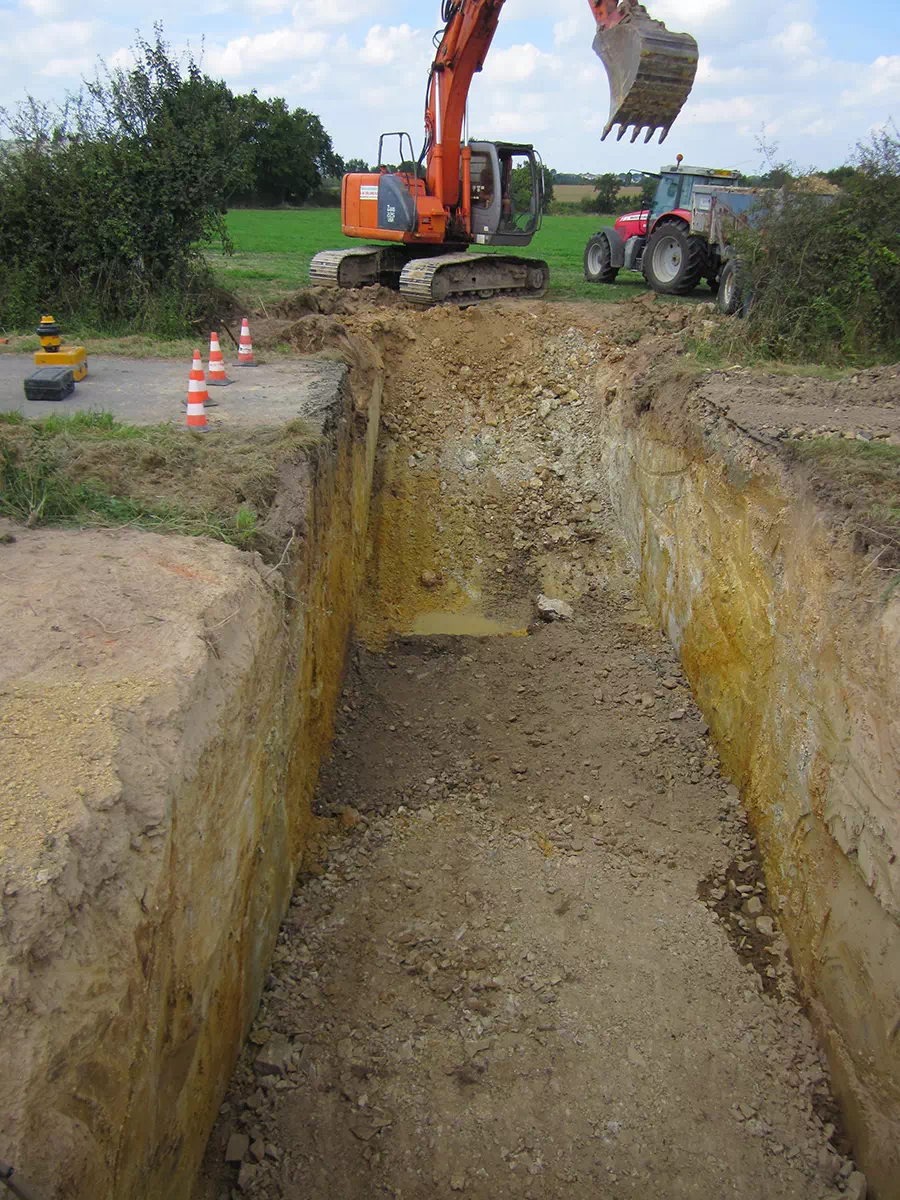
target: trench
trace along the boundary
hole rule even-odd
[[[103,578],[118,629],[166,606],[155,675],[135,677],[110,716],[109,793],[87,795],[83,820],[49,849],[52,869],[3,887],[5,1037],[0,1045],[0,1147],[47,1200],[366,1196],[836,1197],[900,1197],[900,813],[900,596],[890,600],[776,455],[711,401],[681,360],[686,340],[702,334],[705,312],[643,300],[617,305],[516,304],[411,312],[377,296],[357,306],[333,297],[283,331],[300,352],[343,361],[313,449],[286,470],[268,521],[287,549],[277,565],[228,548],[147,535],[112,574],[104,535],[57,534],[81,560],[70,600],[80,614],[82,578]],[[182,657],[168,658],[167,629],[180,629]],[[81,704],[62,678],[53,705]]]
[[[810,670],[785,576],[816,560],[824,537],[751,444],[727,424],[692,439],[651,411],[642,363],[623,363],[621,332],[548,314],[494,309],[357,322],[354,335],[374,338],[385,361],[384,409],[369,518],[365,570],[330,752],[312,804],[321,838],[301,869],[247,1041],[211,1136],[193,1200],[241,1196],[623,1196],[860,1197],[896,1197],[896,1087],[889,1021],[896,992],[896,923],[880,909],[872,879],[856,878],[827,815],[846,794],[848,770],[874,772],[864,745],[848,755],[832,700],[842,690],[843,723],[864,724],[847,698],[852,669],[832,645],[834,682]],[[803,576],[803,618],[819,635],[830,597]],[[655,390],[684,415],[677,370]],[[296,332],[304,349],[328,334],[316,320]],[[856,707],[881,704],[871,685]],[[541,613],[539,595],[565,604]]]

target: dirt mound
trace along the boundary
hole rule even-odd
[[[281,301],[271,310],[276,317],[295,319],[307,314],[332,315],[351,315],[361,309],[406,307],[406,301],[395,291],[377,284],[359,289],[350,289],[320,286],[314,286],[300,290]]]

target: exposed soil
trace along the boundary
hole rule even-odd
[[[790,965],[736,790],[725,778],[672,650],[648,621],[622,553],[601,473],[600,413],[611,392],[628,386],[637,407],[656,402],[658,378],[678,379],[681,338],[707,319],[705,310],[670,309],[647,299],[619,306],[494,305],[474,311],[360,311],[342,320],[313,313],[288,330],[297,348],[316,352],[363,333],[377,344],[387,364],[378,488],[372,516],[372,561],[334,749],[316,801],[329,833],[319,866],[299,880],[257,1020],[210,1143],[195,1200],[242,1196],[563,1197],[831,1197],[861,1188],[835,1117],[825,1064],[794,990]],[[406,636],[423,617],[461,631],[484,616],[528,636]],[[574,619],[545,624],[534,617],[537,591],[572,601]],[[684,374],[682,397],[694,390],[697,376]]]
[[[536,626],[528,637],[399,639],[383,656],[357,650],[344,694],[340,732],[319,792],[319,811],[334,818],[327,862],[302,879],[284,926],[264,1001],[212,1139],[198,1195],[316,1196],[652,1196],[824,1197],[834,1195],[842,1164],[815,1109],[828,1099],[826,1068],[794,995],[784,942],[769,908],[735,790],[720,778],[715,754],[670,648],[631,611],[597,598],[583,603],[575,621]],[[754,953],[735,953],[734,925],[740,923]],[[725,913],[716,898],[747,893]]]

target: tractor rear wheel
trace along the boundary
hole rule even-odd
[[[617,276],[619,268],[611,266],[611,254],[609,241],[604,233],[599,233],[592,236],[587,243],[584,254],[584,271],[585,277],[589,282],[600,283],[613,283]]]
[[[658,293],[664,294],[685,295],[696,287],[707,268],[707,255],[706,244],[701,238],[691,235],[681,222],[667,222],[657,226],[648,244],[643,257],[643,271],[649,285]]]
[[[742,308],[742,293],[735,262],[732,258],[724,264],[721,274],[718,291],[718,306],[721,312],[726,315],[736,315]]]

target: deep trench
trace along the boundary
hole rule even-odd
[[[210,1140],[194,1200],[224,1197],[514,1196],[823,1198],[844,1195],[854,1167],[824,1059],[802,1004],[748,820],[674,649],[644,608],[637,574],[613,528],[601,487],[568,481],[590,532],[549,545],[530,539],[523,509],[502,469],[479,496],[477,522],[465,496],[472,470],[464,456],[490,451],[496,423],[439,449],[438,427],[409,416],[410,380],[395,358],[372,513],[371,562],[339,707],[334,745],[315,795],[320,841],[300,875],[253,1026]],[[574,600],[565,619],[543,620],[535,596],[555,582]],[[405,411],[420,441],[409,461],[401,440]],[[557,479],[565,479],[566,451],[556,455]]]

